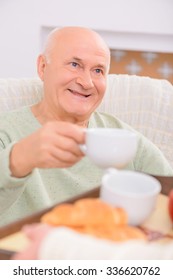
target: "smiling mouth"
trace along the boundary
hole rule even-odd
[[[90,94],[85,94],[75,91],[74,91],[70,89],[68,89],[70,93],[71,93],[76,96],[78,96],[83,98],[87,98],[92,95]]]

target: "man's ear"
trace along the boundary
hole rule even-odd
[[[39,76],[42,81],[44,80],[44,73],[46,65],[46,59],[44,55],[39,55],[37,61],[37,71]]]

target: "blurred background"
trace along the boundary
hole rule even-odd
[[[37,56],[41,51],[46,35],[55,27],[59,27],[71,25],[90,27],[101,34],[111,49],[112,60],[110,73],[125,74],[131,74],[154,77],[154,78],[167,79],[173,84],[173,0],[82,0],[0,0],[0,78],[13,78],[32,77],[37,76],[36,65]]]

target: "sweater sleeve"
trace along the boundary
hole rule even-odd
[[[138,151],[137,151],[134,163],[135,170],[147,173],[152,175],[167,176],[173,176],[173,170],[166,158],[165,158],[163,154],[159,149],[159,148],[155,146],[152,142],[145,137],[139,133]]]
[[[30,175],[27,176],[22,178],[16,178],[11,176],[11,173],[9,167],[9,159],[11,150],[14,144],[15,143],[11,143],[4,149],[0,148],[0,213],[4,212],[9,207],[15,202],[22,193],[24,190],[24,186]]]

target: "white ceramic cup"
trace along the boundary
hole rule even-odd
[[[137,147],[137,135],[133,132],[125,129],[113,128],[90,128],[85,130],[86,132],[86,141],[85,145],[81,145],[82,150],[96,165],[103,168],[114,167],[120,169],[126,166],[134,157],[136,153]]]
[[[136,226],[142,224],[150,215],[155,207],[156,201],[158,195],[161,190],[161,186],[159,181],[153,177],[149,175],[133,171],[126,171],[124,170],[118,171],[112,168],[108,169],[104,176],[103,175],[100,193],[100,198],[111,205],[116,207],[120,207],[125,209],[127,213],[128,217],[128,224]]]

